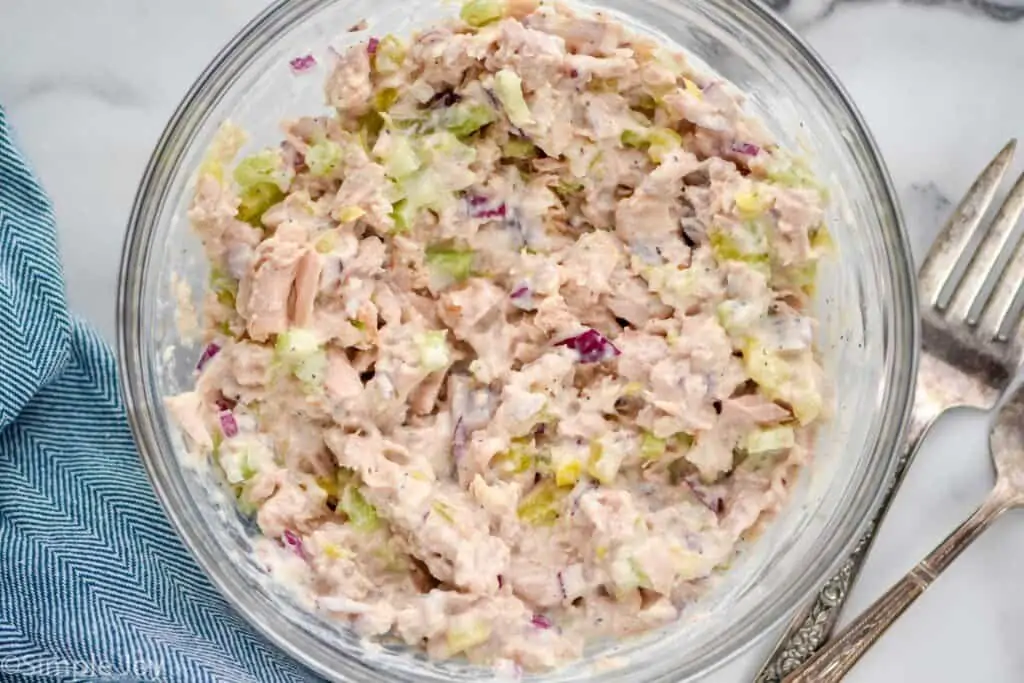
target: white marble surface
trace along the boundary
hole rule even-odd
[[[196,74],[237,29],[266,3],[262,0],[177,0],[173,2],[137,2],[130,0],[0,0],[0,97],[22,146],[54,199],[71,301],[74,308],[113,339],[115,278],[124,226],[139,175],[168,116]],[[1024,135],[1024,18],[1024,5],[998,7],[974,0],[917,4],[852,1],[826,7],[820,0],[783,0],[787,17],[806,36],[849,89],[878,140],[900,193],[917,257],[921,256],[949,207],[992,154],[1011,136]],[[1024,650],[1019,644],[1024,625],[1024,582],[1018,568],[1024,560],[1024,515],[1010,515],[958,560],[849,676],[850,683],[883,683],[908,681],[1014,683],[1024,680]],[[984,418],[959,414],[943,421],[925,445],[887,524],[850,605],[853,612],[864,607],[935,544],[980,501],[991,478],[985,447]],[[768,633],[759,647],[709,678],[718,683],[750,680],[773,635]]]

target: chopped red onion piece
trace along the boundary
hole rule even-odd
[[[239,431],[236,419],[231,411],[221,411],[218,416],[222,432],[226,438],[231,438],[237,435]]]
[[[499,590],[503,588],[504,584],[504,580],[502,575],[500,573],[498,576],[497,574],[497,579]]]
[[[504,218],[507,213],[507,205],[503,202],[494,200],[485,196],[470,194],[466,195],[467,211],[470,216],[474,218]]]
[[[282,536],[282,541],[285,546],[299,557],[305,559],[305,555],[302,541],[300,537],[290,530],[286,529]]]
[[[578,354],[580,362],[585,363],[601,362],[620,355],[621,351],[614,346],[604,335],[593,329],[589,329],[582,333],[557,342],[555,346],[565,346],[573,350]]]
[[[531,620],[532,625],[538,628],[545,629],[549,629],[553,627],[553,623],[545,616],[541,614],[534,614]]]
[[[197,362],[196,369],[197,371],[201,371],[204,367],[222,348],[216,343],[210,343],[205,348]]]
[[[534,310],[536,306],[533,299],[533,292],[529,285],[525,283],[521,283],[515,287],[510,294],[510,298],[514,306],[521,310]]]
[[[293,58],[289,62],[292,72],[298,74],[311,70],[318,62],[312,54],[308,54]]]
[[[751,156],[757,156],[760,152],[760,146],[747,142],[734,142],[732,145],[732,150],[740,154]]]
[[[371,55],[375,55],[379,47],[380,41],[377,37],[370,37],[367,44],[367,53]]]

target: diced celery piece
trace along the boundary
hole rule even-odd
[[[623,395],[631,397],[643,395],[644,385],[640,382],[629,382],[623,389]]]
[[[733,196],[734,203],[740,215],[746,218],[752,218],[761,215],[768,207],[768,203],[755,190],[739,191]]]
[[[737,229],[729,230],[718,227],[711,230],[709,235],[712,252],[719,261],[731,260],[767,264],[769,257],[769,244],[759,225],[754,222],[750,222]]]
[[[239,219],[260,228],[262,214],[272,206],[283,200],[285,194],[281,188],[290,181],[292,170],[283,168],[283,161],[278,150],[267,149],[249,156],[239,162],[232,175],[238,185],[240,203],[236,214]]]
[[[384,129],[385,121],[380,112],[375,111],[371,111],[361,116],[357,119],[358,127],[357,138],[363,148],[368,151],[373,149],[380,132]]]
[[[638,149],[646,149],[649,157],[654,163],[661,163],[667,154],[681,147],[682,139],[680,135],[672,129],[660,127],[645,129],[628,129],[623,131],[620,137],[621,141],[625,146]]]
[[[518,439],[513,439],[508,450],[497,454],[491,461],[491,468],[503,473],[515,475],[529,471],[533,466],[535,456],[533,447],[531,443]]]
[[[209,279],[209,288],[215,295],[219,303],[230,308],[234,308],[235,306],[238,284],[236,280],[228,275],[218,267],[213,267],[210,272]]]
[[[396,88],[384,88],[374,94],[374,109],[378,112],[387,112],[398,99],[400,94]]]
[[[406,56],[406,49],[402,40],[391,34],[389,34],[380,39],[372,60],[372,65],[375,71],[381,74],[389,74],[397,72],[401,68]]]
[[[652,583],[647,573],[641,564],[637,559],[631,557],[628,561],[630,566],[632,569],[635,576],[636,576],[638,585],[644,588],[651,588]]]
[[[256,227],[262,227],[261,219],[263,214],[270,208],[283,200],[286,195],[276,183],[266,182],[248,186],[239,192],[240,203],[236,215],[238,219]]]
[[[815,189],[823,201],[828,201],[829,191],[820,183],[811,170],[806,160],[802,158],[784,156],[777,153],[770,165],[766,170],[767,178],[777,184],[786,187]]]
[[[573,460],[564,462],[556,466],[555,474],[556,478],[556,484],[561,487],[572,487],[578,482],[582,474],[582,466],[579,461]]]
[[[279,358],[287,362],[299,361],[320,350],[321,345],[316,333],[302,328],[294,328],[286,332],[279,334],[275,343],[275,349]]]
[[[583,464],[581,457],[580,449],[570,446],[556,446],[551,449],[551,464],[554,469],[556,485],[560,487],[570,487],[576,485],[583,473]]]
[[[215,430],[211,435],[212,448],[211,449],[211,458],[213,462],[219,465],[220,463],[220,449],[223,442],[223,433],[219,430]]]
[[[426,248],[426,263],[430,269],[455,282],[460,282],[468,278],[472,273],[474,254],[473,250],[437,245],[431,245]]]
[[[342,510],[348,518],[349,523],[361,531],[372,531],[378,528],[380,524],[375,507],[366,500],[355,484],[349,484],[342,492],[337,508]]]
[[[484,620],[465,614],[452,617],[449,628],[445,637],[449,656],[461,653],[485,643],[490,639],[492,626]]]
[[[316,478],[317,485],[328,495],[326,496],[337,498],[340,492],[339,483],[336,476],[324,476]]]
[[[455,516],[452,507],[442,501],[434,501],[431,508],[449,523],[454,524],[455,522]]]
[[[460,138],[468,137],[496,119],[495,113],[492,108],[484,104],[468,102],[461,102],[447,109],[442,118],[443,126],[450,132]]]
[[[447,367],[451,362],[451,354],[446,339],[446,331],[432,331],[414,334],[414,342],[419,350],[421,367],[428,372],[433,372]]]
[[[556,194],[563,199],[567,199],[583,191],[586,188],[582,181],[573,179],[563,179],[558,180],[553,190]]]
[[[454,201],[454,194],[444,183],[443,178],[440,177],[428,166],[396,182],[395,188],[402,198],[393,205],[392,217],[395,223],[395,230],[402,233],[412,228],[421,210],[426,209],[441,211]]]
[[[772,353],[757,340],[750,338],[743,351],[745,367],[751,378],[760,386],[769,391],[773,391],[790,381],[793,373],[789,363],[777,354]]]
[[[593,92],[602,93],[619,93],[621,89],[619,80],[615,78],[608,78],[592,77],[587,85],[588,89]]]
[[[667,440],[656,437],[653,433],[648,432],[644,432],[641,439],[640,453],[643,460],[655,460],[660,458],[665,454],[667,447]]]
[[[506,8],[504,0],[469,0],[461,6],[460,17],[468,26],[478,28],[490,23],[497,21],[505,16]]]
[[[620,138],[623,145],[634,148],[641,149],[647,144],[647,136],[645,131],[643,131],[632,129],[627,129],[622,132]]]
[[[413,206],[407,199],[402,199],[394,204],[391,216],[394,222],[395,228],[395,232],[408,232],[414,224],[420,207]]]
[[[512,137],[502,146],[502,154],[504,158],[521,159],[531,159],[537,157],[537,148],[531,141],[520,138]]]
[[[787,425],[781,425],[757,430],[747,434],[743,441],[742,449],[752,455],[758,455],[774,453],[789,450],[795,446],[795,434],[793,428]]]
[[[408,137],[400,134],[392,134],[387,153],[383,160],[385,171],[390,178],[400,180],[413,174],[422,166],[421,161]]]
[[[521,501],[517,510],[519,518],[526,523],[538,526],[549,526],[554,524],[560,516],[560,504],[567,492],[559,488],[555,482],[549,480],[545,480],[535,486],[530,491]]]
[[[249,486],[242,484],[233,486],[233,488],[237,502],[236,506],[239,513],[246,517],[252,517],[256,512],[258,506],[252,502],[249,496]]]
[[[810,237],[811,246],[817,253],[831,253],[835,248],[835,244],[830,233],[826,225],[822,224],[811,232]]]
[[[340,165],[343,155],[343,148],[337,142],[325,139],[310,146],[305,155],[305,162],[311,174],[318,177],[330,176]]]
[[[765,395],[774,400],[781,400],[789,405],[800,424],[807,424],[818,417],[822,408],[822,398],[812,374],[813,366],[807,356],[791,361],[778,354],[771,352],[757,339],[749,338],[743,351],[745,369],[752,380],[759,385]]]
[[[333,231],[327,231],[317,237],[314,243],[314,247],[317,252],[323,254],[331,253],[337,246],[337,234]]]
[[[239,209],[237,214],[239,219],[258,227],[264,212],[272,206],[285,199],[285,194],[281,186],[288,183],[291,178],[291,169],[285,169],[280,152],[275,150],[264,150],[242,160],[234,169],[233,178],[239,185]]]
[[[335,216],[339,223],[349,223],[357,220],[366,214],[365,210],[357,206],[351,205],[342,207],[337,211]]]
[[[420,151],[422,156],[427,163],[431,163],[442,160],[469,163],[476,159],[476,151],[474,147],[459,140],[454,133],[446,130],[431,133],[422,137],[420,141]],[[439,178],[440,184],[444,185],[444,178]]]
[[[699,554],[692,551],[673,544],[671,551],[674,560],[673,564],[679,579],[686,581],[700,578],[706,574],[706,570]]]
[[[257,474],[257,470],[252,465],[247,452],[243,454],[240,466],[240,475],[242,480],[246,481],[253,478]]]
[[[278,360],[298,379],[310,387],[316,387],[322,384],[326,372],[327,362],[326,354],[316,335],[312,331],[300,328],[293,328],[286,332],[279,334],[275,343],[275,350]]]
[[[657,266],[648,268],[644,274],[652,291],[658,294],[664,303],[679,309],[685,309],[700,299],[703,278],[697,269],[689,268],[680,271],[676,266],[670,264],[663,266]]]
[[[497,72],[494,77],[495,87],[495,93],[502,105],[511,123],[519,128],[532,124],[534,120],[522,92],[522,79],[513,71],[506,68]]]
[[[324,543],[321,547],[323,555],[332,560],[341,559],[352,557],[352,553],[349,551],[333,543]]]
[[[251,155],[241,160],[234,170],[233,177],[240,187],[244,189],[254,185],[266,183],[279,184],[288,180],[288,174],[283,165],[283,160],[279,151],[274,149],[266,149]]]
[[[651,129],[648,135],[648,155],[654,163],[661,163],[667,155],[673,151],[681,148],[682,142],[681,136],[675,131],[668,128],[657,127]]]
[[[327,361],[326,354],[321,350],[297,363],[293,368],[293,373],[296,378],[311,388],[315,388],[322,385],[327,372]]]
[[[615,480],[625,454],[618,446],[608,447],[599,440],[594,440],[590,446],[590,457],[586,467],[589,475],[599,482],[606,485],[610,484]]]

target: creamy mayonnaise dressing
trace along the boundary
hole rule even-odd
[[[394,637],[440,658],[460,656],[508,670],[549,668],[579,657],[587,640],[642,632],[675,620],[787,497],[822,411],[822,381],[809,306],[818,258],[827,246],[822,194],[805,167],[777,147],[728,85],[691,69],[687,60],[603,17],[576,16],[558,5],[472,0],[457,20],[430,27],[405,42],[392,35],[354,46],[338,56],[325,88],[335,115],[286,121],[284,142],[232,164],[245,135],[226,123],[200,172],[190,216],[212,266],[202,319],[207,342],[193,391],[166,400],[194,453],[210,458],[265,536],[258,546],[267,566],[324,612],[348,621],[360,635]]]

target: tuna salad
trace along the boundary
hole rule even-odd
[[[260,531],[259,550],[268,567],[322,611],[350,624],[357,633],[424,649],[430,656],[526,670],[550,669],[580,657],[585,646],[663,626],[680,618],[781,506],[809,457],[815,426],[827,408],[811,309],[818,260],[829,249],[822,190],[805,166],[744,111],[735,87],[695,68],[681,55],[606,18],[524,0],[471,0],[454,19],[409,36],[375,36],[332,56],[325,87],[330,114],[284,121],[281,144],[248,153],[243,131],[225,123],[199,172],[189,217],[205,249],[211,272],[202,318],[206,339],[193,390],[166,401],[190,451],[209,461]]]

